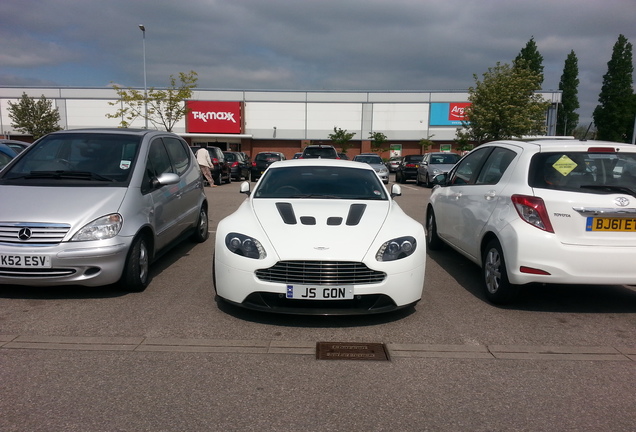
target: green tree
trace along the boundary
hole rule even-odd
[[[523,65],[524,60],[517,60],[517,67],[512,67],[508,64],[502,64],[498,62],[494,68],[489,68],[481,82],[475,74],[476,85],[469,88],[469,94],[468,99],[471,104],[466,110],[466,116],[469,122],[463,122],[466,137],[478,143],[499,139],[520,138],[526,135],[540,135],[545,133],[546,125],[546,112],[550,104],[539,94],[535,93],[540,79],[539,75]]]
[[[525,67],[539,76],[538,86],[535,90],[540,90],[544,79],[543,72],[544,69],[543,64],[543,57],[539,52],[533,36],[531,38],[523,49],[522,48],[513,63],[514,67]]]
[[[16,103],[8,102],[8,113],[11,120],[13,128],[22,133],[30,135],[37,139],[47,134],[62,129],[59,125],[60,117],[58,108],[53,108],[52,101],[46,99],[44,95],[37,101],[23,93],[21,99]]]
[[[597,139],[624,142],[631,140],[636,110],[633,101],[633,77],[632,44],[621,34],[614,46],[612,55],[608,65],[607,73],[603,77],[603,82],[598,101],[601,103],[593,111],[593,118],[598,132]]]
[[[426,153],[434,144],[434,142],[430,139],[435,135],[428,135],[427,138],[423,138],[419,141],[419,145],[420,145],[422,149],[422,153]]]
[[[578,91],[579,80],[578,77],[578,59],[573,49],[565,60],[563,72],[560,79],[559,88],[562,92],[562,102],[557,114],[557,135],[572,136],[574,129],[578,126],[579,116],[575,111],[579,108]]]
[[[388,150],[383,145],[387,142],[387,138],[385,134],[380,132],[369,132],[369,138],[371,141],[371,151],[377,153],[382,152]]]
[[[352,147],[351,140],[357,133],[350,133],[340,128],[334,127],[334,133],[328,135],[330,139],[334,144],[334,146],[342,148],[342,152],[346,154],[347,150]]]
[[[198,78],[196,71],[191,71],[187,73],[180,72],[178,79],[170,74],[170,86],[165,89],[156,89],[152,86],[147,92],[147,98],[143,92],[132,88],[123,88],[117,85],[112,85],[119,97],[119,101],[109,102],[109,105],[120,107],[114,114],[106,114],[106,118],[120,118],[120,127],[129,127],[132,122],[139,118],[146,119],[158,128],[162,127],[167,131],[171,132],[175,124],[187,114],[185,101],[192,97],[192,91],[196,86]]]

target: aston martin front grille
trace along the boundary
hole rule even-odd
[[[19,223],[5,222],[0,224],[0,243],[23,244],[55,244],[59,243],[63,240],[70,228],[69,224],[41,223]]]
[[[291,284],[316,285],[339,285],[370,284],[382,282],[386,277],[386,273],[369,269],[365,264],[357,262],[313,261],[280,261],[270,268],[257,270],[256,275],[261,281]]]

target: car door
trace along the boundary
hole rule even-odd
[[[179,234],[197,223],[199,215],[199,209],[201,193],[200,185],[201,179],[199,172],[194,166],[194,158],[191,156],[186,143],[176,137],[168,136],[162,138],[165,146],[168,152],[173,170],[180,178],[177,192],[178,209],[175,209],[175,217],[177,218],[179,226],[178,228]]]
[[[456,241],[456,246],[472,257],[479,257],[481,240],[485,226],[488,224],[501,198],[501,192],[506,183],[501,180],[518,153],[510,149],[501,147],[492,147],[492,151],[487,156],[472,184],[462,187],[462,193],[457,202],[459,206],[457,215],[459,219],[457,226],[459,231]]]
[[[461,160],[449,173],[446,183],[437,193],[435,209],[437,229],[439,236],[449,243],[456,247],[461,248],[460,243],[464,243],[461,239],[467,232],[466,224],[475,225],[470,219],[472,210],[465,206],[471,199],[471,188],[475,188],[475,181],[480,170],[487,157],[492,152],[492,147],[476,148]]]
[[[146,164],[143,192],[151,196],[152,210],[154,216],[151,220],[154,226],[156,237],[156,245],[155,249],[161,249],[180,234],[183,221],[181,214],[181,199],[183,195],[180,183],[155,187],[149,187],[154,179],[165,173],[175,173],[168,151],[162,138],[155,138],[150,144],[148,156]]]

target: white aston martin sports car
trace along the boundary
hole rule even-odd
[[[400,185],[394,185],[390,194],[372,167],[357,162],[326,159],[298,159],[272,163],[251,192],[249,182],[241,183],[241,191],[249,196],[233,214],[220,221],[217,229],[213,270],[214,284],[218,297],[230,303],[247,308],[281,313],[325,315],[348,315],[386,312],[415,305],[421,298],[424,283],[426,255],[424,230],[421,224],[405,214],[393,198],[401,194]]]

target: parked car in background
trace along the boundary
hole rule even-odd
[[[342,160],[350,160],[350,159],[347,155],[346,153],[338,153],[338,158]]]
[[[127,291],[143,291],[149,283],[149,267],[153,260],[181,239],[189,236],[194,242],[204,242],[208,237],[208,204],[199,167],[186,142],[175,134],[158,131],[116,128],[104,129],[65,130],[46,135],[13,159],[0,174],[0,196],[3,203],[21,203],[0,206],[0,284],[42,286],[81,285],[90,287],[114,284]]]
[[[283,153],[279,152],[259,152],[255,157],[252,163],[250,174],[250,178],[252,182],[256,182],[270,165],[275,162],[284,160],[286,159]]]
[[[335,148],[331,145],[321,145],[309,145],[304,149],[302,154],[301,159],[320,158],[339,159],[338,154]]]
[[[373,168],[380,178],[384,184],[389,184],[389,174],[388,170],[380,156],[374,153],[363,153],[358,155],[354,156],[353,161],[365,163],[369,165]]]
[[[387,168],[391,174],[397,171],[397,167],[398,167],[401,161],[402,157],[398,156],[399,157],[391,157],[386,163]]]
[[[251,165],[246,161],[243,153],[237,152],[223,152],[225,158],[230,167],[231,175],[232,179],[238,181],[245,179],[249,179],[250,169]]]
[[[293,159],[297,159],[301,157],[302,156],[302,152],[297,152],[293,155]]]
[[[31,143],[26,142],[17,140],[5,139],[0,139],[0,144],[4,144],[8,146],[13,149],[16,153],[19,153],[31,145]]]
[[[636,148],[629,144],[595,141],[538,140],[529,142],[513,141],[498,141],[481,145],[465,156],[448,173],[437,176],[439,184],[433,188],[426,212],[427,245],[432,249],[438,249],[444,244],[448,244],[481,267],[485,295],[492,303],[506,303],[514,300],[520,286],[533,283],[548,284],[636,285],[636,217]]]
[[[17,152],[9,146],[6,144],[0,143],[0,170],[4,168],[16,155],[17,157]]]
[[[425,155],[407,155],[402,158],[397,168],[396,173],[396,182],[405,183],[409,180],[415,180],[417,177],[417,171],[420,163]]]
[[[223,151],[219,147],[213,146],[206,146],[213,164],[213,167],[210,169],[215,186],[224,183],[231,183],[232,178],[230,165],[226,160]],[[191,147],[192,152],[195,154],[201,147],[196,145]]]
[[[394,185],[390,194],[369,164],[329,159],[280,161],[270,166],[252,192],[248,182],[241,183],[241,192],[248,195],[247,200],[234,213],[220,221],[217,228],[213,270],[214,287],[219,298],[238,306],[266,311],[294,314],[344,315],[387,312],[414,305],[421,299],[425,274],[426,256],[424,230],[420,223],[406,215],[393,198],[401,194],[400,185]]]
[[[417,169],[416,182],[417,186],[423,184],[427,187],[433,187],[432,180],[435,176],[448,172],[459,160],[461,156],[457,154],[448,152],[434,152],[425,154]]]

